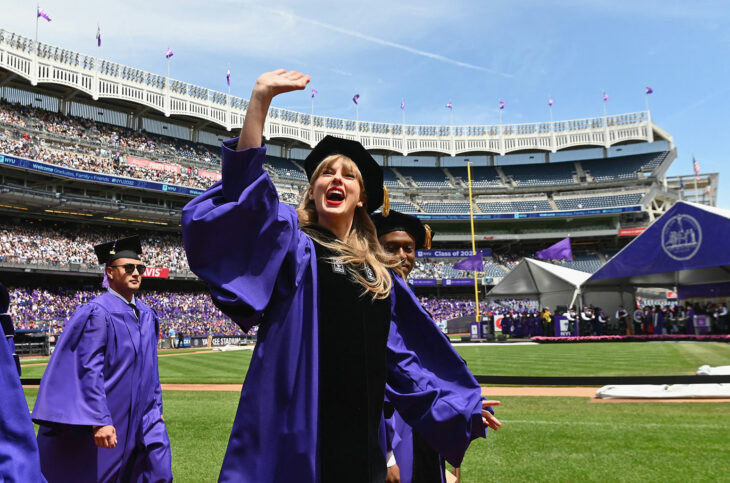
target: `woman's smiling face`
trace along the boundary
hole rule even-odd
[[[355,209],[364,205],[362,198],[362,177],[355,163],[348,158],[338,155],[323,161],[314,180],[309,186],[309,196],[314,202],[320,223],[327,219],[332,221],[339,220],[350,222],[354,216]]]

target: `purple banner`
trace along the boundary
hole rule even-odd
[[[464,258],[472,255],[472,251],[468,249],[423,249],[419,250],[416,250],[416,257],[421,258]],[[492,249],[481,249],[476,251],[481,253],[483,257],[492,257]]]
[[[474,283],[474,279],[465,278],[463,279],[444,279],[443,281],[443,285],[446,286],[464,286],[473,285]]]
[[[434,279],[414,279],[412,278],[407,281],[414,286],[436,286],[437,284],[436,280]]]

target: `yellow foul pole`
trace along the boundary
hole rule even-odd
[[[468,175],[469,195],[470,221],[471,225],[472,254],[472,255],[476,255],[475,242],[474,215],[473,209],[472,188],[471,168],[471,164],[469,161],[467,164]],[[479,298],[478,291],[477,272],[473,271],[476,306],[476,321],[480,322],[480,317]]]

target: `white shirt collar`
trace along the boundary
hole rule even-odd
[[[124,297],[115,291],[110,287],[109,286],[108,291],[108,292],[118,297],[126,303],[124,304],[130,304],[136,307],[136,301],[135,296],[133,293],[131,300],[132,301],[127,301]]]

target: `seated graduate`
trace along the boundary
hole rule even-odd
[[[8,290],[0,283],[0,402],[0,472],[0,482],[24,482],[33,483],[46,482],[41,473],[37,442],[27,403],[19,377],[20,373],[20,365],[14,349],[14,327],[12,319],[8,313],[10,301]]]
[[[109,481],[154,482],[172,481],[170,445],[162,413],[162,402],[157,363],[157,339],[159,328],[157,313],[134,296],[140,287],[146,267],[139,262],[142,251],[139,237],[134,236],[94,246],[100,264],[105,266],[103,285],[108,291],[79,307],[66,324],[43,376],[33,412],[33,420],[39,424],[38,439],[43,475],[51,482],[105,482]]]
[[[444,459],[419,435],[418,431],[414,431],[392,407],[387,401],[385,405],[386,425],[386,441],[388,453],[388,471],[386,482],[417,483],[446,482]],[[430,249],[434,233],[428,225],[424,225],[417,217],[390,210],[388,217],[378,212],[372,216],[379,242],[385,251],[398,257],[402,267],[403,275],[406,279],[415,266],[416,250]],[[487,401],[490,406],[499,405],[499,401]]]
[[[381,206],[384,198],[382,169],[358,142],[325,136],[304,161],[310,184],[297,211],[279,201],[275,187],[263,168],[266,150],[261,145],[264,123],[273,96],[306,87],[310,76],[281,69],[261,75],[254,86],[240,138],[225,142],[222,149],[222,180],[188,204],[182,212],[183,240],[191,269],[209,284],[213,302],[245,330],[259,323],[257,345],[251,358],[219,480],[242,482],[384,482],[387,464],[377,436],[388,382],[388,398],[407,421],[420,430],[423,437],[451,462],[459,464],[471,439],[485,435],[487,425],[496,426],[481,402],[481,388],[439,330],[422,330],[428,317],[401,278],[388,270],[399,263],[381,249],[368,214]]]

